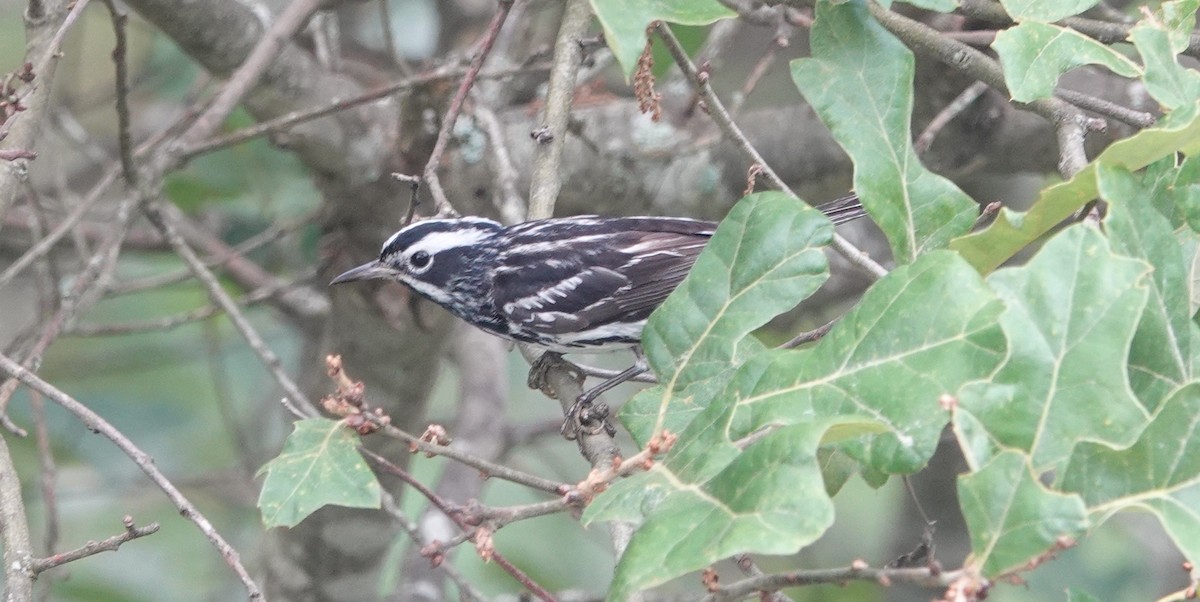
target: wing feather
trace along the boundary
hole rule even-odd
[[[716,227],[712,222],[673,218],[583,218],[579,219],[531,222],[509,228],[513,241],[501,255],[493,286],[493,295],[500,310],[511,320],[525,329],[548,334],[570,333],[615,323],[641,322],[674,290],[687,274]]]

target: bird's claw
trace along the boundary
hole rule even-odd
[[[576,440],[579,434],[593,435],[598,434],[603,430],[608,436],[612,437],[616,435],[616,429],[608,419],[611,411],[606,403],[593,403],[586,393],[579,397],[571,407],[567,410],[565,419],[560,431],[563,437],[569,440]]]
[[[567,371],[569,375],[582,385],[584,376],[575,365],[565,360],[560,352],[545,352],[531,363],[526,385],[531,389],[538,390],[551,397],[556,397],[553,387],[550,382],[548,374],[552,368],[560,367]]]

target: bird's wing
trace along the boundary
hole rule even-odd
[[[546,334],[572,333],[617,324],[636,323],[645,319],[679,284],[691,268],[715,228],[714,223],[687,219],[645,217],[641,218],[579,218],[531,222],[510,228],[512,242],[501,255],[492,285],[497,308],[522,328]]]

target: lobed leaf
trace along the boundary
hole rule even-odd
[[[1175,208],[1154,198],[1167,192],[1162,182],[1170,177],[1171,171],[1151,170],[1142,175],[1135,175],[1121,168],[1098,166],[1098,179],[1101,197],[1110,203],[1106,220],[1106,228],[1114,251],[1146,262],[1155,267],[1148,279],[1148,301],[1140,319],[1130,349],[1127,368],[1132,389],[1148,412],[1154,413],[1170,393],[1192,379],[1192,358],[1200,328],[1191,319],[1191,298],[1186,267],[1170,221],[1155,205],[1169,211]]]
[[[1170,113],[1155,127],[1146,129],[1129,138],[1113,143],[1095,160],[1068,181],[1047,188],[1028,212],[1015,212],[1004,208],[990,227],[952,241],[950,247],[960,253],[983,274],[989,273],[1051,230],[1097,196],[1096,164],[1119,166],[1130,171],[1141,169],[1156,161],[1179,152],[1194,154],[1200,150],[1200,102]]]
[[[311,418],[294,422],[294,430],[288,437],[280,454],[263,467],[266,477],[258,501],[264,524],[268,528],[277,526],[292,527],[323,506],[331,504],[350,507],[380,508],[381,489],[373,473],[357,451],[358,437],[340,422],[321,418]]]
[[[1089,64],[1100,64],[1119,75],[1133,78],[1142,72],[1135,63],[1106,45],[1068,28],[1037,22],[1024,22],[1017,26],[1003,30],[997,34],[992,46],[999,56],[1011,96],[1015,101],[1024,102],[1052,96],[1060,76],[1073,68]]]
[[[936,251],[890,273],[867,292],[862,301],[811,349],[765,351],[748,360],[733,373],[718,377],[725,387],[686,427],[671,452],[648,472],[624,480],[603,493],[584,512],[585,523],[601,520],[642,521],[618,565],[609,598],[613,600],[740,552],[791,553],[819,537],[832,521],[832,506],[820,472],[830,453],[818,453],[821,447],[843,449],[870,470],[891,473],[917,470],[933,452],[946,418],[938,399],[957,392],[964,384],[988,377],[1004,358],[1005,341],[996,321],[1003,307],[972,268],[954,254]]]
[[[976,204],[950,181],[925,169],[911,147],[913,56],[909,50],[869,16],[865,2],[819,2],[810,40],[812,58],[791,61],[792,75],[796,85],[853,160],[855,166],[854,185],[871,215],[888,237],[896,263],[909,263],[925,252],[942,247],[971,228],[977,214]]]
[[[606,42],[621,66],[626,77],[632,73],[647,41],[646,28],[654,21],[662,21],[684,25],[707,25],[721,19],[735,17],[736,13],[716,0],[590,0],[591,6],[603,30]]]
[[[995,456],[977,472],[959,478],[958,495],[970,536],[972,555],[968,562],[981,568],[983,575],[992,578],[1020,569],[1039,557],[1060,547],[1068,540],[1073,540],[1085,532],[1088,525],[1087,510],[1078,496],[1051,491],[1040,483],[1023,454],[1015,451],[1006,451]]]
[[[1134,508],[1149,511],[1158,518],[1167,533],[1192,563],[1200,561],[1200,463],[1200,383],[1192,382],[1177,390],[1163,403],[1159,412],[1132,446],[1123,450],[1099,443],[1084,443],[1077,447],[1071,457],[1062,480],[1064,490],[1079,493],[1092,516],[1101,521],[1121,509]]]
[[[1081,440],[1105,441],[1115,445],[1130,444],[1146,423],[1148,414],[1132,393],[1127,375],[1127,358],[1132,338],[1148,296],[1147,263],[1115,255],[1106,239],[1095,228],[1079,225],[1068,228],[1051,239],[1026,266],[997,271],[987,281],[1007,306],[999,321],[1009,342],[1009,356],[992,381],[966,388],[960,398],[956,421],[971,417],[983,427],[996,445],[1026,451],[1036,471],[1058,469]],[[979,455],[977,440],[963,444],[977,456],[969,459],[976,468],[987,460]]]
[[[832,241],[833,226],[820,212],[785,194],[767,191],[746,197],[724,219],[685,280],[648,320],[642,335],[642,347],[661,384],[639,393],[621,409],[621,420],[640,443],[665,428],[678,433],[692,417],[706,406],[710,397],[724,385],[721,377],[730,374],[747,354],[763,349],[749,334],[809,296],[828,278],[828,261],[822,249]]]
[[[1033,21],[1052,22],[1069,16],[1076,15],[1096,5],[1099,0],[1057,0],[1050,2],[1043,0],[1001,0],[1001,3],[1010,17],[1016,21]]]

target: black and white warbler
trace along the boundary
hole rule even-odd
[[[403,227],[384,243],[378,259],[354,268],[336,277],[331,284],[370,279],[385,279],[399,282],[474,326],[511,341],[530,344],[554,353],[593,352],[634,347],[639,361],[629,369],[583,393],[571,414],[606,390],[648,369],[637,348],[646,319],[682,281],[716,228],[715,222],[669,217],[615,217],[579,216],[532,221],[507,227],[493,220],[476,217],[425,220]],[[817,207],[837,225],[865,215],[856,194]]]

